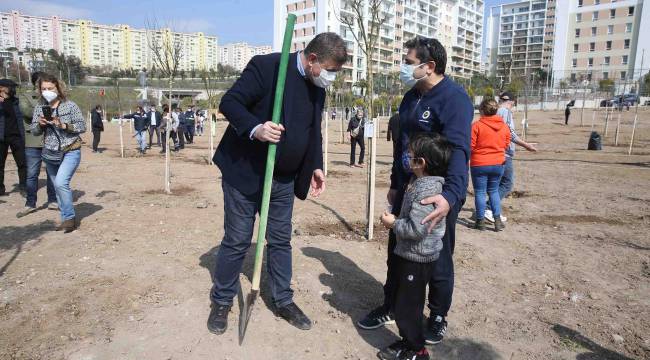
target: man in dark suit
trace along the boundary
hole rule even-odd
[[[271,122],[280,57],[279,53],[253,57],[237,81],[221,100],[220,111],[230,123],[212,159],[221,170],[225,212],[224,235],[217,256],[211,293],[212,308],[208,321],[208,330],[219,335],[227,329],[227,317],[238,288],[239,274],[253,235],[255,217],[261,205],[268,142],[278,143],[270,203],[267,235],[267,263],[269,287],[276,314],[301,330],[311,329],[311,322],[293,301],[293,291],[290,286],[292,274],[291,239],[294,195],[304,201],[311,187],[311,196],[319,196],[325,188],[325,178],[323,171],[321,120],[325,98],[325,88],[331,83],[347,59],[347,51],[344,41],[335,33],[323,33],[316,36],[304,50],[290,55],[283,101],[281,123],[277,125]]]
[[[149,125],[149,143],[148,148],[151,148],[153,135],[155,132],[157,140],[157,146],[161,146],[160,133],[160,126],[162,119],[161,112],[157,111],[154,105],[151,105],[149,110],[147,113],[147,122]]]

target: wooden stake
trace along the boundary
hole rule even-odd
[[[214,118],[216,121],[216,114],[217,113],[212,110],[207,113],[209,113],[208,117],[209,125],[209,153],[210,151],[209,158],[209,164],[213,166],[213,162],[212,158],[214,153],[214,136],[215,132],[213,120],[213,115],[214,113]]]
[[[619,112],[617,119],[617,123],[615,133],[615,146],[618,146],[619,133],[621,120],[621,112]]]
[[[638,114],[635,114],[631,136],[630,144],[628,152],[628,155],[631,155],[632,153],[634,141],[636,127],[637,125],[637,118]]]
[[[368,193],[367,216],[367,239],[372,240],[374,236],[374,223],[375,185],[376,163],[376,154],[377,132],[379,119],[377,116],[372,123],[372,136],[370,139],[370,155],[369,170]]]
[[[119,119],[119,124],[120,142],[120,149],[121,157],[124,158],[124,150],[123,131],[123,119]]]
[[[324,110],[323,115],[325,117],[325,121],[324,140],[323,138],[324,146],[323,171],[325,176],[327,176],[328,172],[328,144],[329,122],[329,118],[326,110],[325,112]]]

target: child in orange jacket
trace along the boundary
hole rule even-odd
[[[501,117],[497,115],[498,105],[494,99],[484,99],[479,107],[481,118],[472,124],[470,169],[475,196],[476,220],[476,229],[485,231],[485,223],[484,216],[486,207],[487,197],[489,196],[491,209],[495,219],[495,231],[501,231],[505,227],[501,220],[500,198],[498,191],[500,179],[503,173],[505,158],[505,151],[509,145],[511,139],[510,130]]]

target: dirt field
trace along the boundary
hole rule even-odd
[[[237,345],[238,305],[234,306],[229,330],[222,336],[211,335],[206,328],[209,305],[210,273],[222,234],[223,205],[218,168],[207,165],[208,137],[202,137],[173,158],[173,195],[163,195],[163,161],[156,147],[144,157],[135,157],[135,142],[126,130],[128,158],[120,159],[117,125],[107,125],[101,146],[106,151],[95,155],[85,145],[81,165],[72,182],[81,229],[66,235],[53,231],[59,212],[43,210],[18,220],[15,216],[25,202],[17,191],[0,200],[0,359],[374,359],[376,351],[397,338],[395,325],[375,331],[360,331],[352,324],[381,301],[385,271],[386,233],[376,226],[376,241],[362,240],[366,170],[347,168],[349,145],[338,145],[338,124],[331,130],[328,187],[323,197],[296,203],[293,240],[295,300],[315,322],[312,330],[305,333],[274,317],[264,296],[255,308],[244,346]],[[626,156],[633,113],[624,113],[619,147],[613,147],[615,120],[610,126],[603,152],[585,151],[590,127],[578,127],[580,110],[574,112],[571,126],[565,127],[561,112],[532,113],[528,140],[537,143],[541,151],[535,155],[519,150],[515,159],[516,192],[503,204],[508,226],[503,233],[470,230],[473,200],[470,194],[459,218],[455,255],[456,286],[446,341],[430,349],[436,359],[650,359],[650,112],[641,112],[636,155]],[[384,209],[390,163],[390,142],[379,141],[377,210]],[[18,182],[13,160],[7,162],[6,186]],[[245,292],[248,288],[253,260],[249,255],[242,278]],[[46,199],[44,187],[39,193],[39,206]],[[591,111],[585,111],[585,125],[591,124]],[[602,132],[602,115],[596,119]]]

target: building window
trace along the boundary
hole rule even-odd
[[[628,16],[633,16],[634,14],[634,6],[630,6],[629,8],[628,6]]]
[[[610,9],[610,18],[615,18],[616,14],[616,9]]]
[[[588,58],[588,67],[593,67],[593,58]]]
[[[571,78],[570,76],[571,82],[576,82],[576,75],[575,73],[571,73]]]
[[[632,23],[626,23],[626,27],[625,31],[626,33],[630,33],[632,30]]]
[[[629,49],[630,47],[630,39],[625,39],[624,42],[624,49]]]
[[[599,17],[599,15],[598,11],[594,11],[592,14],[592,21],[597,21]]]
[[[582,21],[582,15],[581,13],[577,13],[576,16],[576,22],[579,23]]]
[[[574,53],[577,53],[579,50],[579,44],[574,44],[574,50],[573,48]]]
[[[621,80],[625,80],[626,78],[626,71],[621,71],[620,74],[620,78]]]
[[[609,35],[613,34],[613,30],[614,26],[612,25],[608,25],[607,30],[607,34]]]
[[[607,75],[609,75],[608,72],[603,72],[603,79],[606,80],[607,80],[609,76]]]
[[[596,36],[597,34],[597,27],[591,27],[591,34],[592,36]]]
[[[572,66],[573,68],[577,67],[577,59],[573,58],[575,59],[572,59]]]
[[[580,29],[575,29],[575,37],[578,38],[580,37]]]
[[[591,42],[589,48],[590,52],[594,52],[595,50],[595,43],[593,42]]]
[[[612,41],[610,40],[611,41],[606,41],[606,50],[611,50],[612,45]]]
[[[583,0],[578,0],[578,7],[582,7],[583,5]]]
[[[627,65],[628,63],[628,57],[627,55],[623,55],[622,57],[622,61],[621,64],[623,65]]]
[[[594,3],[594,5],[599,5],[600,4],[600,0],[595,0]]]
[[[611,57],[607,56],[605,57],[604,58],[604,65],[609,66],[610,64],[610,58]]]
[[[587,74],[587,79],[590,83],[592,80],[592,74],[591,72]]]

